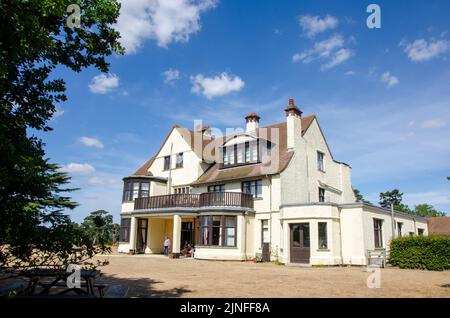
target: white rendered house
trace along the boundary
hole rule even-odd
[[[265,260],[278,260],[284,263],[298,263],[332,265],[346,264],[353,265],[366,265],[368,250],[387,249],[392,236],[427,235],[427,222],[425,218],[418,217],[356,202],[351,183],[351,167],[334,159],[315,115],[304,116],[291,98],[285,112],[287,121],[259,128],[259,116],[253,112],[246,117],[246,130],[214,136],[208,127],[198,126],[193,131],[175,125],[152,158],[130,176],[125,178],[121,216],[121,240],[118,252],[131,253],[163,253],[165,236],[169,237],[171,242],[170,250],[174,257],[178,257],[185,241],[194,246],[194,257],[200,259],[243,260],[261,257]]]

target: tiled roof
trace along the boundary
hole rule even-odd
[[[135,172],[134,175],[152,175],[148,170],[162,147],[165,143],[173,130],[177,128],[185,140],[196,153],[206,162],[213,162],[206,172],[197,180],[192,184],[199,185],[209,183],[215,183],[228,180],[235,180],[260,176],[277,174],[284,170],[292,157],[293,153],[287,151],[287,137],[286,122],[285,122],[262,127],[258,129],[256,134],[262,138],[275,142],[275,147],[279,147],[279,159],[278,164],[272,166],[262,163],[246,165],[224,169],[220,169],[220,164],[216,162],[215,157],[218,148],[222,146],[225,142],[234,137],[235,135],[217,138],[212,138],[204,135],[200,132],[196,132],[174,125],[166,137],[157,153]],[[304,134],[315,118],[315,115],[302,117],[302,134]],[[202,135],[202,146],[195,150],[194,143],[195,137]],[[271,133],[271,128],[278,128],[279,136],[278,141]],[[213,147],[210,153],[202,151],[207,147]],[[264,133],[261,128],[267,129]],[[272,152],[276,153],[273,148]]]
[[[220,163],[215,163],[192,184],[196,185],[216,183],[224,181],[235,180],[257,177],[276,174],[282,172],[286,167],[292,157],[293,152],[288,152],[287,147],[287,135],[286,122],[282,123],[261,127],[267,129],[267,137],[259,128],[257,131],[257,135],[265,138],[270,141],[274,141],[279,149],[279,160],[272,160],[276,163],[272,165],[270,164],[260,163],[220,169]],[[302,135],[309,127],[315,118],[314,114],[306,117],[302,118]],[[279,137],[277,141],[275,137],[271,135],[271,128],[278,128]],[[222,145],[224,140],[221,138],[220,142],[216,141],[216,148]],[[227,141],[235,136],[227,136],[224,141]],[[272,153],[277,153],[277,148],[272,149]]]

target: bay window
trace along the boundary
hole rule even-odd
[[[144,197],[149,197],[150,195],[150,184],[148,180],[125,180],[124,183],[123,198],[123,202],[132,201],[137,198]]]
[[[199,224],[199,241],[200,245],[205,246],[217,246],[232,247],[236,246],[236,227],[237,221],[235,216],[201,216]]]

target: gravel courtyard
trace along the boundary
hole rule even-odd
[[[130,289],[128,297],[450,297],[450,272],[436,272],[416,270],[403,270],[395,268],[381,269],[381,288],[368,288],[366,282],[368,274],[363,267],[329,267],[318,268],[283,266],[267,263],[208,261],[189,259],[180,259],[176,260],[157,255],[139,255],[131,256],[120,254],[113,254],[108,256],[101,256],[100,259],[108,259],[110,264],[101,268],[103,275],[100,280],[105,282],[128,285]]]

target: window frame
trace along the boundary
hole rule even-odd
[[[171,156],[169,155],[163,157],[164,162],[163,171],[166,171],[171,169]]]
[[[243,181],[241,183],[241,192],[243,193],[252,194],[254,199],[258,199],[262,198],[262,179],[255,179],[257,180],[253,180]],[[249,188],[255,190],[255,193],[249,192],[244,189]],[[248,187],[244,185],[249,184],[251,185]],[[260,193],[258,193],[258,189],[260,189]]]
[[[237,216],[223,215],[220,216],[214,215],[199,216],[198,227],[198,239],[197,246],[209,247],[218,248],[233,248],[237,247]],[[229,228],[234,228],[234,235],[232,236],[234,239],[234,245],[226,245],[228,236],[227,233]],[[218,245],[213,244],[213,234],[215,228],[219,230],[219,234]],[[220,226],[214,225],[214,217],[220,217]],[[227,219],[233,218],[234,226],[227,226]],[[205,229],[208,234],[208,240],[205,245],[204,238]]]
[[[150,195],[151,181],[147,179],[131,178],[129,179],[124,180],[122,202],[133,202],[136,198],[149,197]],[[144,190],[143,187],[144,184],[148,184],[148,190]],[[135,184],[139,184],[137,188],[134,187]],[[137,196],[135,198],[135,192],[137,192]],[[143,193],[144,193],[148,194],[144,196]]]
[[[318,249],[321,250],[328,250],[328,222],[318,222]],[[324,247],[322,247],[321,241],[323,240],[325,242]],[[324,230],[324,233],[321,233],[321,230]],[[321,229],[321,226],[325,226],[325,227]]]
[[[183,168],[184,160],[184,153],[182,152],[176,154],[176,163],[175,168]],[[181,160],[178,159],[181,158]]]
[[[422,228],[418,228],[417,231],[418,231],[417,235],[420,236],[424,236],[425,231],[426,230]]]
[[[245,165],[260,163],[260,139],[255,140],[242,142],[227,146],[221,146],[222,151],[221,158],[222,156],[221,168],[226,168]],[[237,162],[240,157],[241,162]],[[232,152],[232,155],[230,156],[229,152]]]
[[[318,188],[318,202],[323,203],[325,203],[326,196],[326,192],[325,188],[319,187]]]
[[[207,187],[207,191],[208,193],[215,192],[225,192],[225,184],[218,184],[214,185],[210,185]],[[215,190],[218,189],[219,191]]]
[[[131,222],[131,218],[121,218],[120,228],[119,241],[120,242],[125,242],[129,243],[130,241],[130,234]]]
[[[375,249],[380,249],[384,248],[383,231],[383,227],[384,221],[383,219],[373,218],[374,241],[374,245]],[[379,227],[377,227],[377,222],[379,225]],[[378,236],[378,241],[377,239]]]
[[[402,234],[403,222],[396,222],[397,226],[397,235],[398,237],[402,237]]]
[[[325,153],[321,152],[322,151],[317,151],[317,169],[322,172],[325,172]]]

